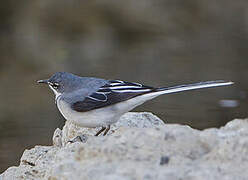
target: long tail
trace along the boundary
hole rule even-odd
[[[234,84],[234,82],[229,82],[221,80],[216,80],[218,81],[210,81],[197,83],[182,85],[170,87],[168,87],[156,88],[157,92],[161,92],[161,94],[167,94],[180,92],[185,91],[197,89],[206,88],[216,87],[221,86],[225,86]]]
[[[149,91],[148,92],[134,98],[128,99],[129,103],[126,103],[127,109],[130,110],[139,105],[160,95],[165,94],[175,93],[185,91],[197,89],[214,87],[231,85],[234,82],[229,82],[221,80],[217,80],[219,81],[211,81],[196,83],[192,84],[182,85],[171,87],[165,87],[153,89],[151,91],[151,88],[149,86],[148,88],[138,84],[139,85],[134,86],[134,84],[132,84],[132,90],[129,89],[128,92],[138,92],[143,91],[141,92],[147,91]],[[124,89],[122,85],[118,92],[126,91],[128,89]],[[128,88],[130,88],[130,85],[128,85]],[[115,89],[113,90],[117,91],[115,86]]]

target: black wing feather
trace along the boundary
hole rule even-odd
[[[155,90],[155,88],[147,86],[142,85],[137,83],[133,83],[116,80],[112,81],[109,81],[109,83],[99,88],[98,92],[93,93],[89,96],[88,96],[82,101],[78,101],[72,104],[72,109],[79,112],[84,112],[100,108],[118,103],[135,97],[144,94],[151,92]],[[115,89],[110,89],[113,88]]]

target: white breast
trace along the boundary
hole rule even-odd
[[[107,109],[100,108],[100,109],[88,111],[86,112],[78,112],[73,110],[68,103],[62,100],[58,99],[57,102],[57,106],[59,110],[66,120],[68,120],[72,121],[77,124],[84,127],[100,127],[105,126],[109,124],[111,124],[117,121],[118,119],[114,114],[112,110],[112,112]]]

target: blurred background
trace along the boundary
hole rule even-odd
[[[165,86],[176,85],[201,81],[222,79],[237,82],[232,86],[194,91],[162,96],[135,109],[134,111],[147,111],[152,112],[168,123],[175,123],[186,124],[199,129],[222,126],[234,118],[243,118],[248,116],[248,49],[248,4],[246,0],[223,0],[215,1],[203,0],[199,1],[195,0],[147,0],[137,1],[127,0],[123,1],[109,0],[84,1],[76,0],[41,0],[35,1],[31,0],[21,1],[8,0],[1,3],[0,10],[0,106],[0,172],[4,171],[8,166],[17,165],[24,149],[32,147],[37,144],[44,145],[51,145],[53,132],[58,127],[62,128],[65,120],[59,113],[54,103],[54,97],[52,93],[47,87],[36,84],[36,80],[47,78],[57,71],[67,71],[83,76],[94,76],[109,79],[120,79],[133,82],[139,82],[153,86]]]

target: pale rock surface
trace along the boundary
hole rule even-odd
[[[125,127],[148,128],[155,128],[153,127],[164,125],[164,122],[156,116],[151,113],[146,112],[140,113],[138,113],[130,112],[123,115],[118,122],[112,125],[110,131],[108,132],[108,136],[114,132],[121,127],[121,128]],[[73,139],[74,137],[82,135],[89,135],[93,136],[102,128],[84,128],[80,127],[69,121],[66,121],[64,128],[63,126],[62,135],[62,144],[65,145],[68,141]],[[57,133],[59,133],[57,128]]]
[[[62,131],[58,129],[55,131],[53,139],[54,146],[37,146],[32,149],[24,151],[19,167],[10,167],[4,173],[0,175],[0,180],[23,179],[76,180],[80,179],[89,180],[149,180],[214,180],[218,179],[227,180],[244,180],[248,179],[248,119],[231,121],[225,126],[219,129],[212,128],[203,131],[195,130],[187,126],[172,124],[165,125],[160,119],[150,113],[126,113],[120,121],[111,127],[111,132],[106,136],[94,137],[96,130],[81,128],[67,121]],[[84,134],[84,143],[80,142],[68,143],[73,137]]]

